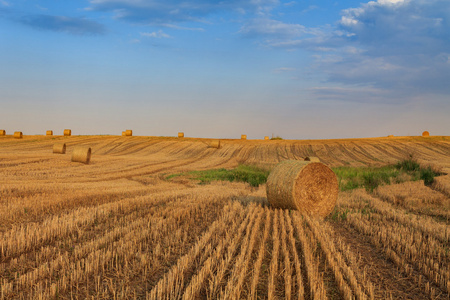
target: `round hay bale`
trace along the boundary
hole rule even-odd
[[[6,131],[4,130],[0,130],[0,136],[5,136],[6,135]]]
[[[74,148],[72,155],[71,161],[74,162],[79,162],[87,164],[89,164],[91,157],[91,149],[90,147],[78,146]]]
[[[221,145],[220,140],[214,140],[210,143],[210,147],[219,149]]]
[[[394,135],[388,135],[388,138],[390,138],[394,137]]]
[[[305,161],[316,162],[320,162],[320,159],[317,157],[307,156],[309,157],[305,157],[304,160]]]
[[[266,183],[267,199],[272,207],[286,209],[295,209],[303,213],[325,217],[331,213],[335,206],[338,195],[338,184],[337,177],[331,169],[322,163],[290,160],[278,163],[270,174]]]
[[[246,140],[247,139],[247,135],[242,134],[241,136],[241,140]]]
[[[66,136],[71,136],[71,129],[65,129],[63,133],[65,137]]]
[[[265,136],[264,139],[265,140],[270,140],[269,136]]]
[[[53,131],[51,130],[47,130],[46,133],[47,136],[52,136],[53,135]]]
[[[126,136],[126,132],[124,131],[122,131],[122,136]]]
[[[132,136],[132,130],[126,130],[125,132],[125,136]]]
[[[423,137],[429,137],[430,135],[428,131],[424,131],[422,134]]]
[[[65,154],[66,152],[66,144],[64,143],[58,143],[53,145],[53,153],[60,154]]]
[[[14,132],[14,138],[19,138],[19,139],[23,138],[23,133],[18,131],[16,132]]]
[[[184,132],[178,132],[178,138],[184,138]]]

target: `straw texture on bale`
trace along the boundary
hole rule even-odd
[[[305,159],[305,161],[316,162],[320,162],[320,159],[318,157],[314,157],[310,156],[309,157],[305,157],[304,161]]]
[[[214,140],[210,143],[210,147],[219,149],[221,145],[220,140]]]
[[[79,162],[87,164],[89,164],[91,157],[91,148],[89,147],[78,146],[74,148],[72,155],[71,161],[74,162]]]
[[[63,133],[65,137],[66,136],[71,136],[71,130],[69,129],[65,129]]]
[[[53,145],[53,153],[61,154],[65,154],[66,152],[66,144],[64,143],[58,143]]]
[[[242,140],[246,140],[247,139],[247,135],[242,134],[241,137]]]
[[[15,132],[14,133],[14,138],[22,138],[23,137],[23,133],[19,131]]]
[[[125,132],[125,136],[132,136],[132,130],[126,130]]]
[[[183,138],[184,136],[184,132],[178,132],[178,138]]]
[[[52,136],[53,135],[53,131],[51,130],[47,130],[46,133],[47,136]]]
[[[267,198],[272,207],[286,209],[295,209],[303,213],[325,217],[331,213],[335,206],[338,195],[338,184],[337,177],[331,169],[322,163],[289,160],[278,163],[270,174],[268,178],[266,186]]]
[[[5,136],[6,135],[6,131],[4,130],[0,130],[0,136]]]
[[[264,139],[265,140],[269,140],[270,139],[269,136],[265,136]]]
[[[430,135],[428,131],[424,131],[422,134],[423,137],[429,137]]]

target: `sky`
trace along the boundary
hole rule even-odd
[[[266,136],[279,136],[286,139],[314,139],[417,135],[426,129],[433,135],[450,135],[450,0],[378,0],[374,1],[292,0],[164,0],[0,0],[0,128],[11,134],[17,130],[26,134],[45,134],[46,129],[60,135],[65,128],[72,129],[72,135],[103,134],[120,135],[125,129],[132,129],[134,135],[157,136],[176,136],[180,130],[188,137],[221,138],[238,138],[245,133],[249,139],[260,139]]]

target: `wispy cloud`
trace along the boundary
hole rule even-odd
[[[291,38],[298,37],[305,33],[305,27],[299,24],[290,24],[275,20],[267,18],[258,18],[251,20],[247,23],[240,29],[240,33],[245,36],[250,37],[269,37],[278,39],[287,39]]]
[[[8,2],[4,0],[0,0],[0,4],[3,6],[7,6],[8,7],[12,5]]]
[[[281,73],[292,72],[296,70],[295,68],[289,67],[280,67],[282,68],[278,68],[272,71],[275,73]]]
[[[171,36],[165,33],[161,30],[160,30],[156,32],[147,33],[149,32],[141,32],[140,35],[145,37],[156,38],[171,38]]]
[[[106,33],[105,27],[101,24],[95,21],[90,20],[83,18],[71,17],[63,16],[41,15],[29,15],[21,18],[20,22],[35,29],[44,30],[48,30],[52,31],[63,32],[76,35],[101,35]]]

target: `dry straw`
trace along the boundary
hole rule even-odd
[[[91,157],[91,149],[90,147],[78,146],[76,147],[75,147],[72,153],[72,156],[71,161],[74,162],[79,162],[87,164],[89,164]]]
[[[125,132],[125,136],[132,136],[132,130],[126,130]]]
[[[424,131],[422,134],[423,137],[429,137],[430,135],[428,131]]]
[[[265,136],[264,139],[265,140],[269,140],[270,139],[269,136]]]
[[[178,132],[178,138],[184,138],[184,132]]]
[[[220,140],[213,140],[210,144],[210,146],[211,148],[215,148],[219,149],[221,145],[221,144]]]
[[[303,213],[325,217],[331,213],[335,206],[338,195],[338,184],[337,177],[331,169],[322,163],[289,160],[278,163],[268,177],[266,188],[267,194],[267,198],[271,206],[276,208],[291,209],[295,209]]]
[[[394,137],[394,135],[388,135],[389,139],[390,138]]]
[[[0,136],[5,136],[6,135],[6,131],[4,130],[0,130]]]
[[[64,143],[58,143],[53,145],[53,153],[60,154],[65,154],[66,152],[66,144]]]
[[[122,136],[126,136],[126,132],[124,131],[122,131]]]
[[[19,138],[19,139],[23,138],[23,133],[19,131],[15,132],[14,133],[14,138]]]
[[[47,136],[52,136],[53,135],[53,131],[51,130],[47,130],[46,133]]]
[[[247,139],[247,135],[242,134],[241,136],[241,140],[246,140]]]
[[[63,133],[65,137],[66,136],[71,136],[71,130],[69,129],[65,129]]]
[[[307,156],[309,157],[305,157],[304,160],[305,161],[316,162],[320,162],[320,159],[317,157]]]

